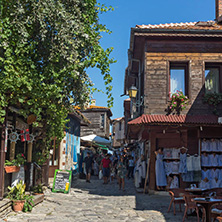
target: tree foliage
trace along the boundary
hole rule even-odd
[[[94,86],[85,70],[90,67],[95,67],[100,69],[103,76],[106,87],[109,107],[113,105],[113,98],[111,92],[112,88],[111,84],[112,78],[109,73],[110,71],[110,64],[115,61],[109,57],[113,48],[103,49],[100,44],[101,32],[110,32],[105,25],[99,24],[99,14],[113,9],[112,8],[99,5],[96,0],[0,0],[0,80],[1,84],[0,91],[0,110],[1,122],[4,117],[4,107],[15,105],[19,106],[22,113],[25,117],[30,114],[35,114],[37,117],[37,123],[41,122],[44,126],[45,131],[50,137],[53,136],[61,137],[70,105],[77,105],[81,106],[88,101],[92,92]]]

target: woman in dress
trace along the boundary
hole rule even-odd
[[[163,148],[159,148],[156,152],[155,150],[156,158],[156,182],[157,188],[158,190],[163,189],[163,187],[167,186],[166,175],[164,167],[163,158]]]
[[[125,190],[125,178],[127,174],[127,169],[124,163],[124,157],[122,156],[121,155],[119,163],[117,165],[117,170],[118,170],[117,172],[119,184],[119,190],[121,190],[121,186],[124,192]]]

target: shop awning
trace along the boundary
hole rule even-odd
[[[97,134],[92,134],[90,135],[81,137],[82,142],[83,141],[94,142],[98,144],[109,146],[111,145],[111,141],[96,135]]]
[[[220,125],[218,122],[218,117],[214,115],[167,115],[153,115],[143,114],[143,115],[129,122],[128,121],[128,125],[136,125],[163,124],[194,124],[213,125]]]

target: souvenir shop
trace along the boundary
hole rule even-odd
[[[139,139],[139,143],[144,142],[144,151],[147,155],[148,173],[149,177],[148,182],[149,189],[153,190],[157,189],[176,188],[186,188],[192,186],[204,188],[209,188],[222,187],[222,127],[220,124],[208,125],[196,125],[198,124],[180,125],[171,124],[165,125],[146,125],[140,128],[136,133],[135,128],[133,132]],[[149,146],[145,145],[149,143]]]

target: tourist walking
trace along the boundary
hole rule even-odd
[[[124,157],[122,156],[121,155],[120,160],[117,166],[118,172],[117,172],[119,184],[119,189],[120,191],[122,187],[123,191],[125,191],[125,178],[127,174],[127,169],[125,164],[124,163]]]
[[[90,152],[87,152],[87,156],[85,157],[83,162],[84,164],[86,175],[86,182],[90,183],[91,172],[92,170],[93,159],[90,155]]]
[[[129,157],[128,166],[128,176],[129,180],[131,178],[133,178],[134,166],[134,161],[132,157],[132,156]]]
[[[159,148],[156,152],[155,150],[156,158],[156,182],[157,188],[158,190],[163,189],[163,187],[167,186],[166,176],[164,167],[163,158],[163,148]]]
[[[101,162],[100,169],[102,169],[103,173],[103,175],[104,183],[102,184],[106,184],[108,183],[108,179],[110,175],[111,161],[109,158],[109,154],[106,154],[105,158],[103,158]]]

